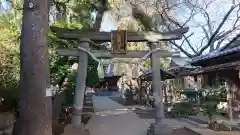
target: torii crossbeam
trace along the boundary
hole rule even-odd
[[[176,29],[168,32],[154,32],[150,31],[140,32],[127,32],[127,42],[154,42],[163,41],[176,40],[181,39],[183,34],[187,32],[188,32],[189,28],[187,27],[183,28]],[[87,38],[93,41],[110,42],[111,40],[111,32],[82,32],[81,30],[75,29],[69,29],[63,28],[51,27],[51,30],[55,33],[58,38],[69,39],[73,39],[77,40],[83,38]]]

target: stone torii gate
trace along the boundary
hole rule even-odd
[[[84,49],[88,50],[95,55],[95,57],[104,59],[121,58],[140,58],[146,55],[150,51],[126,51],[126,42],[148,42],[149,46],[152,50],[158,48],[157,44],[159,41],[163,41],[176,40],[181,39],[184,33],[188,32],[188,28],[182,28],[178,29],[168,32],[163,33],[157,32],[147,32],[149,31],[141,32],[114,31],[112,32],[82,32],[81,30],[73,29],[67,29],[63,28],[51,27],[51,30],[55,33],[58,38],[73,40],[79,40],[80,42],[79,46]],[[75,93],[74,103],[73,107],[72,124],[77,125],[81,124],[81,118],[83,103],[85,88],[85,82],[87,74],[88,54],[84,51],[78,48],[74,48],[70,49],[58,49],[57,51],[58,55],[67,56],[75,56],[79,58],[77,73]],[[153,75],[153,83],[152,83],[155,99],[156,111],[156,115],[155,117],[156,121],[155,125],[158,127],[162,124],[162,120],[164,116],[163,93],[161,87],[160,62],[160,57],[168,57],[172,56],[175,52],[169,52],[165,50],[159,50],[151,54],[151,59]],[[104,42],[112,42],[112,51],[110,52],[106,50],[90,50],[90,43],[95,42],[99,42],[97,41]],[[153,132],[158,132],[157,130]]]

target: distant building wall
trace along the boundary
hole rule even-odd
[[[169,96],[169,101],[173,102],[182,99],[181,94],[179,94],[179,91],[181,91],[185,89],[193,89],[197,88],[197,89],[201,90],[201,89],[209,86],[208,82],[208,76],[207,74],[205,75],[188,76],[184,76],[169,80],[165,81],[167,85],[166,87],[167,91],[167,93]]]
[[[199,89],[203,88],[203,76],[201,75],[197,75],[193,76],[189,76],[183,77],[184,81],[184,88],[192,88],[190,89],[195,88]]]

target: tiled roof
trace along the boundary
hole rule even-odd
[[[182,67],[185,68],[193,68],[195,67],[191,66],[190,62],[192,61],[188,58],[186,57],[171,57],[170,63],[170,67],[167,69],[173,69]],[[171,63],[174,63],[172,66]]]
[[[185,57],[171,57],[171,61],[172,61],[177,65],[181,67],[183,67],[189,64],[189,59]]]
[[[174,76],[171,72],[169,72],[161,68],[160,69],[161,73],[161,77],[163,80],[167,79],[171,79],[175,78],[175,74]],[[148,69],[144,71],[143,72],[142,76],[141,74],[139,78],[142,78],[144,80],[149,80],[150,79],[151,81],[152,75],[152,70],[150,69]]]
[[[221,56],[228,55],[228,54],[240,52],[240,38],[237,39],[233,41],[230,41],[229,44],[224,47],[220,48],[219,49],[209,53],[205,55],[203,55],[193,58],[192,59],[191,63],[194,64],[192,63],[197,63],[197,62],[206,60],[214,58]]]
[[[196,57],[192,59],[191,63],[197,63],[197,62],[209,59],[215,58],[221,56],[228,55],[228,54],[240,52],[240,46],[237,46],[235,47],[221,51],[215,51],[208,54]]]

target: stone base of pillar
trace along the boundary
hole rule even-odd
[[[70,124],[68,125],[64,128],[64,133],[61,135],[90,135],[90,133],[88,129],[86,129],[84,124],[76,125],[78,126]]]
[[[174,133],[172,128],[167,126],[167,125],[162,124],[158,124],[155,123],[151,124],[151,125],[148,131],[147,130],[147,135],[173,135]]]

